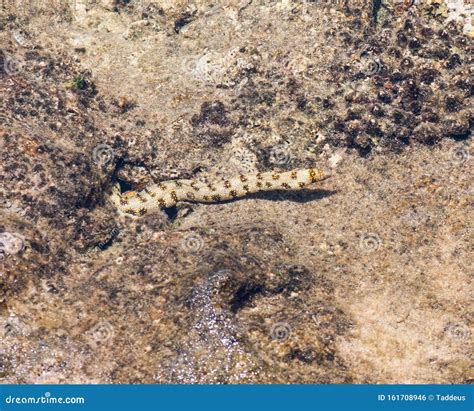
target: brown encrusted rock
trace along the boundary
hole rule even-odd
[[[447,23],[442,2],[378,2],[354,1],[282,2],[228,1],[224,2],[150,1],[75,2],[74,10],[64,2],[36,2],[34,11],[11,2],[0,10],[0,176],[0,382],[11,383],[458,383],[470,382],[470,340],[469,235],[472,170],[472,82],[469,75],[470,45],[455,22]],[[125,190],[140,190],[148,183],[180,178],[228,178],[242,173],[329,165],[334,170],[331,178],[306,191],[261,193],[238,201],[205,205],[186,204],[137,219],[119,216],[107,200],[113,183]]]

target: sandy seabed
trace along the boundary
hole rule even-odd
[[[308,2],[235,0],[219,2],[80,0],[18,7],[18,2],[0,3],[0,142],[1,146],[0,279],[0,383],[472,383],[472,182],[472,38],[441,2],[427,1],[418,6],[386,1],[374,9],[371,2]],[[213,204],[188,204],[135,219],[119,215],[108,200],[114,183],[119,182],[123,189],[141,189],[148,183],[180,178],[228,177],[243,173],[329,166],[333,175],[309,191],[260,193],[237,201]]]

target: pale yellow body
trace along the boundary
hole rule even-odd
[[[120,189],[115,189],[111,199],[121,213],[129,214],[135,216],[141,216],[154,209],[174,207],[179,201],[211,203],[234,199],[256,192],[278,190],[301,190],[316,182],[323,180],[330,175],[327,171],[316,169],[303,169],[286,172],[271,172],[243,175],[236,178],[210,183],[188,180],[172,180],[149,186],[140,192],[132,192],[120,193]]]

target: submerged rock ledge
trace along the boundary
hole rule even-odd
[[[48,10],[31,1],[32,8],[0,7],[0,195],[0,383],[472,383],[470,291],[472,220],[472,32],[440,2],[365,2],[218,1],[211,8],[204,1],[77,1],[73,4],[52,1]],[[315,190],[291,193],[274,192],[216,205],[188,204],[135,219],[120,217],[107,200],[116,181],[125,189],[141,189],[149,182],[311,167],[330,167],[334,173]]]

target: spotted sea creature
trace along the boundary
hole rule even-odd
[[[133,191],[122,193],[118,184],[114,188],[111,200],[120,212],[134,216],[142,216],[155,209],[174,207],[179,202],[214,203],[240,198],[252,193],[279,190],[299,190],[309,188],[313,184],[329,177],[330,171],[311,168],[284,172],[275,171],[242,175],[231,179],[224,179],[211,183],[189,180],[171,180],[151,185],[139,192]]]

